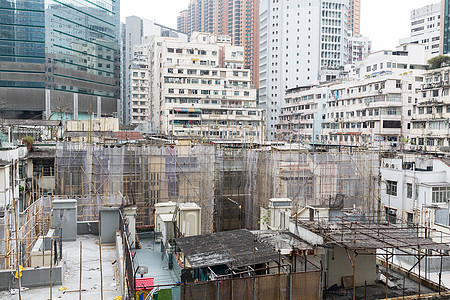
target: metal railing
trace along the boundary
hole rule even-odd
[[[123,215],[122,211],[120,211],[120,232],[122,240],[125,267],[124,269],[125,277],[128,299],[135,299],[135,281],[136,269],[134,266],[134,256],[130,246],[129,241],[128,221]]]

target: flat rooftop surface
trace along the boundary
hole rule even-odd
[[[153,236],[153,233],[145,233],[141,234],[138,234],[141,246],[141,249],[137,249],[133,250],[136,254],[135,259],[135,267],[140,266],[144,266],[148,267],[148,274],[145,274],[144,277],[154,277],[154,285],[159,285],[174,284],[180,280],[178,276],[174,270],[169,270],[168,265],[167,257],[161,252],[161,243],[155,243]],[[174,257],[174,267],[176,263],[177,263]],[[141,276],[137,275],[135,276],[138,278]]]
[[[63,263],[65,263],[65,272],[62,286],[53,286],[53,299],[79,299],[79,292],[69,292],[67,291],[79,290],[80,270],[80,240],[82,243],[82,290],[82,299],[101,299],[100,260],[98,240],[98,236],[90,235],[79,235],[76,241],[67,242],[63,242]],[[115,282],[115,265],[111,264],[116,260],[116,255],[115,244],[102,244],[103,292],[104,299],[113,299],[117,296],[121,296],[119,281]],[[32,300],[41,299],[50,299],[50,286],[39,288],[33,288],[23,291],[21,294],[23,300],[28,299]],[[18,294],[12,295],[7,291],[0,292],[0,299],[19,299]],[[59,287],[64,287],[67,289],[60,292]]]

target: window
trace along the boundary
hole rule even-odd
[[[407,183],[407,198],[410,198],[411,200],[413,192],[412,185],[411,183]]]
[[[432,202],[435,203],[442,203],[447,202],[450,197],[450,187],[433,187],[432,190]]]
[[[394,196],[397,196],[397,183],[398,182],[394,181],[387,180],[386,183],[386,194]]]

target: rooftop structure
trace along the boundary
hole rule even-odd
[[[266,244],[257,241],[255,236],[250,231],[242,229],[243,230],[230,231],[190,237],[176,238],[175,243],[180,249],[187,261],[190,267],[196,269],[211,266],[225,265],[230,269],[238,269],[250,265],[268,263],[279,259],[278,253]]]

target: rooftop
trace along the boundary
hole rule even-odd
[[[321,238],[315,240],[318,242],[322,239],[324,244],[335,245],[354,251],[361,250],[371,250],[393,248],[405,250],[431,249],[436,250],[450,250],[450,247],[444,243],[439,243],[429,238],[422,237],[424,234],[423,228],[403,226],[398,226],[394,224],[370,222],[369,218],[365,222],[363,217],[356,221],[350,219],[352,218],[343,218],[339,222],[332,222],[297,221],[297,232],[302,227],[316,234]]]
[[[190,237],[176,238],[175,241],[178,246],[186,257],[192,268],[198,268],[221,265],[227,265],[230,269],[242,267],[255,264],[266,263],[272,261],[277,261],[279,255],[272,247],[257,240],[257,237],[253,235],[251,231],[244,229],[239,230],[229,231]]]
[[[63,263],[64,274],[63,285],[52,286],[52,295],[54,299],[78,299],[78,293],[80,281],[80,243],[82,243],[82,299],[101,299],[100,260],[98,240],[98,236],[90,235],[79,235],[76,241],[63,242]],[[103,293],[104,299],[112,299],[121,294],[119,281],[115,278],[116,270],[114,262],[117,258],[114,244],[102,244],[102,262],[103,284]],[[46,299],[50,299],[50,286],[47,287],[27,289],[21,293],[22,300]],[[0,299],[18,300],[18,294],[13,295],[8,291],[0,292]],[[62,287],[66,289],[59,290]]]

